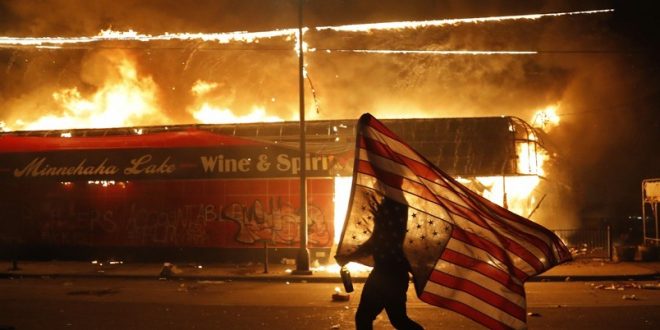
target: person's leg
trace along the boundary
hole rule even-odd
[[[400,278],[395,278],[390,284],[389,294],[384,307],[391,323],[396,329],[403,330],[414,330],[423,329],[423,327],[411,319],[407,315],[406,306],[408,286],[408,278],[406,272],[405,276],[400,276]]]
[[[403,299],[392,299],[385,305],[385,309],[391,323],[396,329],[403,330],[423,330],[423,327],[411,319],[407,315],[406,306],[406,302],[405,298]]]
[[[377,287],[378,281],[374,279],[371,273],[364,285],[359,304],[355,317],[356,329],[359,330],[371,330],[373,327],[373,322],[377,316],[384,308],[384,299],[382,299],[381,294],[382,288]]]

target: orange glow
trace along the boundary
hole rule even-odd
[[[529,175],[525,176],[508,176],[504,178],[500,176],[478,177],[474,178],[483,189],[481,195],[491,201],[501,206],[505,206],[511,211],[525,217],[531,212],[535,205],[535,198],[531,195],[540,182],[540,178],[535,175]],[[506,191],[506,205],[504,205],[505,198],[504,194]]]
[[[559,110],[559,105],[552,105],[545,108],[536,111],[532,118],[532,125],[545,131],[545,132],[549,132],[553,128],[559,126],[560,119],[557,113],[558,108]]]
[[[157,123],[165,123],[169,121],[160,111],[156,96],[158,87],[150,76],[143,77],[138,74],[134,60],[124,51],[102,52],[101,54],[111,65],[103,78],[104,80],[93,93],[84,96],[76,87],[66,88],[53,92],[51,96],[56,106],[51,114],[45,115],[30,122],[18,119],[12,129],[31,130],[120,127],[142,125],[146,122]]]
[[[196,98],[194,105],[189,110],[197,122],[205,124],[234,123],[265,122],[276,122],[285,120],[277,116],[267,115],[267,110],[263,107],[257,106],[253,106],[250,113],[243,115],[237,115],[231,109],[222,106],[223,100],[213,96],[213,92],[220,86],[216,83],[199,80],[192,85],[191,92]]]

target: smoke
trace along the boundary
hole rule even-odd
[[[530,121],[535,110],[559,103],[562,122],[548,137],[570,167],[578,196],[594,209],[612,207],[628,211],[640,205],[634,199],[641,175],[651,175],[658,158],[652,158],[640,169],[622,159],[634,159],[644,147],[628,148],[655,138],[643,132],[643,141],[638,141],[641,120],[642,131],[659,130],[647,97],[657,98],[657,64],[651,74],[656,83],[649,86],[648,60],[625,50],[641,45],[643,41],[629,38],[639,30],[622,30],[639,12],[614,2],[626,14],[582,15],[525,21],[467,24],[409,30],[356,33],[310,30],[304,40],[318,51],[305,53],[308,77],[305,83],[309,119],[356,118],[366,111],[382,118],[402,117],[515,116]],[[286,120],[298,119],[298,61],[294,48],[294,39],[276,38],[255,44],[239,43],[221,45],[211,42],[105,43],[89,48],[55,50],[22,48],[0,50],[4,78],[0,84],[0,120],[11,126],[19,119],[26,121],[61,110],[51,94],[65,88],[77,88],[84,97],[101,90],[110,72],[107,52],[122,53],[135,62],[139,79],[152,79],[157,89],[154,93],[165,120],[171,123],[194,123],[192,113],[201,101],[191,90],[198,80],[218,84],[206,96],[215,107],[231,109],[237,115],[250,113],[256,105]],[[59,0],[53,1],[16,1],[0,3],[0,36],[91,36],[108,27],[118,31],[132,29],[142,33],[256,31],[297,27],[297,1],[196,1],[191,4],[181,1],[78,1]],[[613,1],[540,1],[489,1],[487,6],[472,0],[403,2],[399,1],[335,1],[305,1],[305,24],[309,27],[355,23],[521,14],[611,8]],[[487,50],[535,50],[539,55],[393,55],[338,52],[342,49]],[[614,173],[613,166],[624,168],[624,174]]]

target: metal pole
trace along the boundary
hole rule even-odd
[[[303,0],[299,0],[298,44],[299,72],[299,86],[300,128],[300,248],[296,260],[296,269],[292,274],[301,275],[311,275],[310,267],[310,260],[309,251],[307,247],[308,240],[307,221],[307,193],[306,170],[306,148],[305,125],[304,81],[303,39],[302,29],[303,23]]]
[[[612,238],[611,229],[610,225],[607,225],[607,248],[608,254],[607,256],[609,261],[612,261]]]
[[[643,179],[642,184],[641,190],[642,196],[642,214],[643,244],[647,243],[646,222],[646,217],[645,213],[646,207],[645,184],[645,181]]]

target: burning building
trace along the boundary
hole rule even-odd
[[[100,258],[245,260],[260,258],[266,244],[276,257],[293,257],[300,245],[299,170],[302,163],[298,156],[299,123],[295,122],[157,126],[123,128],[4,132],[0,137],[0,177],[4,185],[0,208],[0,222],[3,251],[19,251],[24,258]],[[557,181],[547,175],[555,159],[544,145],[542,134],[514,116],[472,118],[394,119],[382,121],[435,164],[479,193],[499,204],[553,228],[544,213],[560,196]],[[308,121],[306,135],[309,155],[305,163],[308,179],[308,223],[309,245],[314,259],[327,260],[343,224],[353,164],[356,122],[352,120]]]

